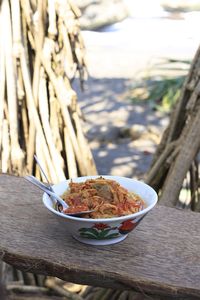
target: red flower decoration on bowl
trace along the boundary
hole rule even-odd
[[[137,221],[136,223],[134,222],[132,221],[134,220],[128,220],[123,222],[122,222],[120,227],[118,229],[121,234],[126,234],[133,230],[137,225]]]
[[[109,228],[111,227],[104,223],[95,223],[93,227],[94,228],[98,229],[99,230],[103,230],[107,228]]]

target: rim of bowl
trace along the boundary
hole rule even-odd
[[[110,218],[95,218],[97,219],[91,218],[83,218],[72,216],[58,212],[51,206],[46,203],[45,198],[50,198],[45,192],[43,195],[43,204],[51,211],[55,214],[64,218],[69,219],[76,221],[87,222],[109,222],[122,221],[127,219],[134,218],[146,213],[152,209],[156,204],[158,200],[158,196],[154,189],[150,186],[142,181],[126,177],[119,176],[103,175],[95,175],[93,176],[85,176],[68,179],[52,186],[53,187],[57,187],[57,186],[62,184],[63,183],[67,183],[74,180],[79,179],[81,183],[82,182],[84,182],[81,180],[93,179],[97,178],[102,177],[109,179],[113,179],[114,180],[118,178],[119,179],[128,180],[139,183],[146,187],[151,191],[154,196],[153,203],[149,205],[144,209],[136,213],[131,214],[123,216]]]

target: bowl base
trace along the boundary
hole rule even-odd
[[[77,240],[82,243],[92,245],[98,245],[96,246],[103,245],[109,245],[121,242],[122,241],[129,235],[127,234],[125,235],[123,235],[119,237],[111,239],[97,240],[94,239],[94,240],[89,239],[80,237],[80,236],[73,235],[73,238]]]

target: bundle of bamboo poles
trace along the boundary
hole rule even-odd
[[[93,158],[81,127],[81,112],[77,103],[77,96],[71,85],[71,81],[75,76],[79,76],[81,84],[86,74],[86,69],[84,57],[84,47],[80,32],[78,19],[80,12],[71,2],[64,0],[0,0],[0,168],[2,172],[22,175],[26,172],[33,174],[40,178],[39,170],[35,164],[33,157],[34,153],[38,156],[50,180],[55,183],[66,178],[70,178],[82,175],[91,175],[97,173]]]

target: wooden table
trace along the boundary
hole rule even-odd
[[[39,274],[44,274],[57,277],[70,282],[122,289],[132,289],[149,294],[169,296],[169,299],[183,297],[187,299],[200,299],[200,214],[157,205],[144,219],[137,228],[131,233],[127,239],[118,244],[107,246],[92,246],[83,244],[75,240],[66,232],[64,228],[60,228],[54,216],[49,213],[42,203],[42,192],[27,182],[23,178],[1,174],[0,179],[0,258],[4,261],[21,270]]]

